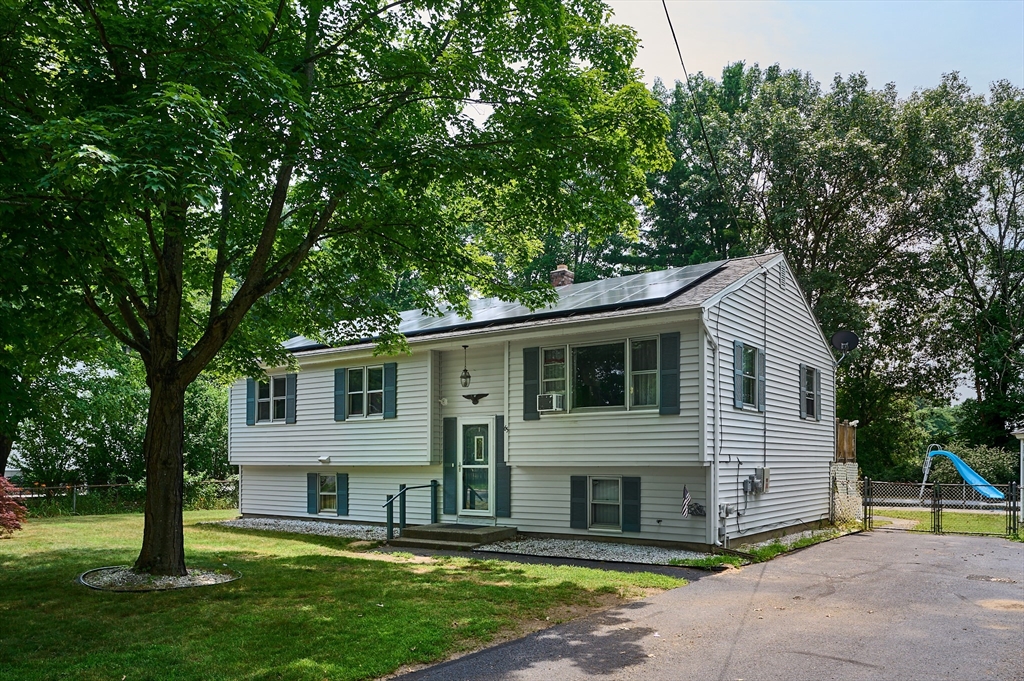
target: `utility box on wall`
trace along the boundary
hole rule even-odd
[[[759,493],[765,493],[769,491],[770,483],[770,468],[766,467],[762,467],[758,468],[755,468],[754,480],[755,490]]]

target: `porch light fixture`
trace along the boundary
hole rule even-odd
[[[464,353],[464,368],[460,376],[460,380],[462,388],[469,388],[471,381],[471,376],[468,370],[467,365],[467,357],[468,345],[463,345]]]

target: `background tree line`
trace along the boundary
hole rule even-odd
[[[872,477],[915,479],[927,444],[937,442],[965,453],[978,464],[995,456],[1001,464],[987,469],[1002,482],[1017,478],[1016,445],[1010,430],[1024,424],[1024,100],[1024,92],[1005,81],[993,83],[986,95],[974,93],[956,73],[945,76],[939,86],[900,98],[892,85],[872,90],[863,74],[836,78],[826,90],[806,72],[733,64],[724,69],[720,81],[698,74],[691,80],[694,97],[683,83],[653,88],[672,126],[667,140],[675,160],[668,170],[647,175],[654,203],[644,209],[639,238],[588,239],[587,229],[552,230],[542,252],[523,273],[526,279],[541,279],[559,261],[576,268],[577,281],[777,250],[786,256],[827,337],[841,328],[857,331],[862,343],[838,368],[838,416],[859,422],[859,460],[863,473]],[[968,381],[973,397],[951,409],[956,384]],[[705,144],[693,107],[700,109],[709,144]],[[709,145],[722,181],[716,176]]]
[[[951,447],[1004,481],[1017,475],[1010,429],[1024,423],[1024,231],[1020,230],[1024,193],[1024,93],[1007,82],[995,82],[983,96],[952,73],[939,86],[900,98],[892,85],[872,90],[863,74],[835,79],[827,90],[808,73],[736,64],[725,67],[720,81],[697,74],[693,79],[694,98],[683,84],[655,84],[654,93],[668,119],[671,164],[646,178],[653,201],[642,206],[639,232],[589,224],[579,216],[538,232],[511,251],[498,247],[470,220],[462,230],[464,240],[508,274],[508,286],[536,287],[558,263],[568,263],[580,281],[775,250],[784,252],[827,335],[842,328],[857,331],[863,342],[839,367],[838,417],[859,420],[859,455],[863,473],[876,478],[915,478],[925,446],[932,441]],[[138,357],[97,342],[103,331],[59,304],[63,289],[45,272],[21,273],[37,293],[52,290],[53,298],[35,311],[31,298],[9,289],[0,300],[27,322],[3,330],[8,351],[22,342],[57,348],[48,360],[44,351],[27,372],[22,362],[19,383],[0,375],[0,390],[18,396],[0,429],[0,446],[18,440],[19,459],[28,479],[42,482],[139,480],[146,472],[142,449],[149,396],[145,370]],[[192,474],[226,476],[226,393],[222,379],[203,375],[185,391],[185,468]],[[368,302],[369,308],[422,306],[440,286],[407,270],[378,274],[393,291]],[[284,296],[266,298],[263,313],[296,317]],[[955,383],[970,380],[974,397],[950,408]],[[693,112],[700,110],[721,183]],[[7,247],[5,266],[26,268]],[[92,358],[83,364],[59,360],[77,353]]]

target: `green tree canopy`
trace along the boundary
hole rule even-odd
[[[534,256],[546,228],[587,224],[609,233],[636,228],[635,202],[646,197],[645,173],[665,162],[665,117],[631,68],[637,42],[632,30],[608,23],[609,8],[595,0],[327,2],[298,0],[193,0],[98,6],[89,1],[16,0],[0,9],[6,55],[0,62],[0,143],[4,222],[13,242],[39,235],[63,255],[52,264],[112,336],[139,354],[145,366],[150,398],[144,447],[147,466],[147,523],[137,568],[177,575],[185,570],[181,533],[182,429],[184,390],[205,368],[259,375],[259,360],[286,361],[279,343],[295,331],[336,343],[376,333],[393,338],[395,273],[414,271],[423,285],[412,289],[416,303],[428,309],[442,301],[465,311],[470,291],[539,301],[544,290],[522,291],[507,269]],[[500,263],[487,253],[506,254]]]

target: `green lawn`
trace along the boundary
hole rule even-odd
[[[942,515],[942,531],[949,533],[985,533],[1002,535],[1005,531],[1005,514],[1001,512],[997,513],[976,513],[956,511],[944,511]],[[881,508],[875,511],[879,516],[919,521],[914,529],[929,531],[931,524],[931,512],[926,510],[920,511],[916,510]]]
[[[134,558],[141,538],[142,515],[134,514],[32,520],[12,539],[0,541],[0,677],[6,679],[364,679],[387,674],[402,665],[434,661],[513,632],[534,628],[549,615],[552,622],[590,606],[685,584],[666,576],[466,559],[416,559],[346,551],[348,540],[301,535],[233,530],[195,523],[234,516],[233,511],[186,512],[186,552],[191,565],[209,567],[227,566],[243,573],[242,579],[228,584],[149,594],[96,592],[74,582],[76,575],[93,567],[130,563]]]

